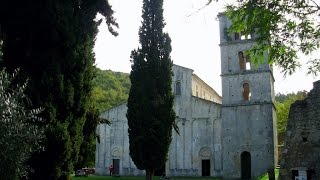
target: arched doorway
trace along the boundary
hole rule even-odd
[[[202,176],[211,176],[211,167],[210,167],[212,156],[211,149],[208,147],[202,147],[199,152],[199,157],[203,160],[201,161],[201,165],[202,173],[201,171]]]
[[[251,177],[251,156],[249,152],[245,151],[241,153],[241,178],[244,179],[250,179]]]
[[[210,160],[209,159],[206,159],[202,160],[202,176],[210,176]]]
[[[120,174],[120,159],[113,159],[112,163],[113,165],[113,171],[112,175],[116,176]]]

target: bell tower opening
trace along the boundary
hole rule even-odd
[[[251,96],[250,87],[249,83],[243,83],[243,87],[242,91],[243,99],[247,101],[250,101]]]
[[[249,56],[245,56],[246,70],[251,70],[251,64]]]
[[[239,53],[238,51],[239,62],[240,70],[245,70],[246,68],[246,64],[244,56],[244,54],[241,50]]]
[[[249,56],[246,55],[242,52],[244,51],[240,51],[238,52],[239,64],[240,70],[251,70],[251,64]]]

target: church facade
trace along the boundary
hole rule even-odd
[[[213,175],[221,175],[221,159],[214,156],[221,157],[220,132],[219,132],[221,120],[220,111],[221,113],[221,96],[196,75],[193,74],[193,70],[182,66],[174,65],[173,68],[172,89],[174,89],[175,96],[174,109],[176,113],[176,124],[179,126],[180,136],[174,130],[172,140],[169,151],[169,159],[165,166],[166,175],[175,176],[187,175],[190,176]],[[101,116],[113,122],[110,126],[105,124],[99,125],[97,131],[100,137],[100,143],[97,143],[96,164],[96,172],[99,174],[107,174],[107,168],[110,164],[114,164],[115,171],[120,175],[141,175],[145,172],[137,169],[129,156],[129,150],[128,127],[126,115],[127,107],[125,103],[104,112]],[[201,167],[202,163],[207,163],[206,168],[203,173]]]
[[[254,44],[253,40],[247,37],[242,38],[240,34],[235,33],[231,35],[226,34],[226,29],[230,26],[230,22],[223,13],[219,15],[220,28],[221,69],[222,85],[222,97],[195,74],[192,69],[176,65],[172,67],[173,72],[172,87],[175,96],[174,109],[177,115],[176,122],[180,131],[180,135],[173,131],[172,141],[169,149],[168,160],[163,168],[156,175],[177,176],[212,176],[230,178],[245,178],[256,177],[264,173],[269,169],[274,168],[277,155],[274,98],[272,68],[266,63],[251,67],[250,59],[243,53]],[[101,139],[96,148],[96,174],[104,175],[108,174],[108,166],[113,164],[115,174],[128,176],[135,175],[144,175],[144,171],[137,169],[130,157],[129,152],[128,126],[126,117],[127,107],[125,103],[104,112],[101,116],[111,121],[111,125],[102,124],[97,127],[97,133]]]

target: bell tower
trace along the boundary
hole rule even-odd
[[[251,178],[259,176],[274,168],[277,161],[277,146],[276,123],[276,114],[274,104],[274,78],[272,72],[272,68],[268,63],[268,56],[266,52],[264,56],[265,62],[256,65],[251,63],[250,58],[244,53],[255,44],[254,37],[241,35],[241,33],[236,33],[228,34],[227,31],[231,23],[224,13],[219,14],[220,34],[221,66],[222,88],[222,146],[223,178]]]

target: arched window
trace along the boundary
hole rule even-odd
[[[245,70],[246,68],[246,64],[244,55],[245,54],[241,51],[238,52],[239,62],[240,70]]]
[[[241,51],[238,52],[239,62],[240,70],[249,70],[251,69],[251,65],[249,56],[247,56]]]
[[[181,82],[179,81],[178,80],[175,84],[175,94],[177,95],[181,95]]]
[[[243,31],[239,32],[235,32],[234,35],[234,40],[247,40],[252,38],[252,35],[251,34],[253,33],[247,34]]]
[[[246,66],[246,70],[250,70],[251,68],[251,64],[249,56],[245,56],[245,59],[244,57],[246,65],[244,66]]]
[[[250,87],[249,83],[243,83],[243,87],[242,91],[243,99],[249,101],[250,101],[251,96]]]
[[[240,33],[236,32],[234,34],[234,40],[240,40]]]

